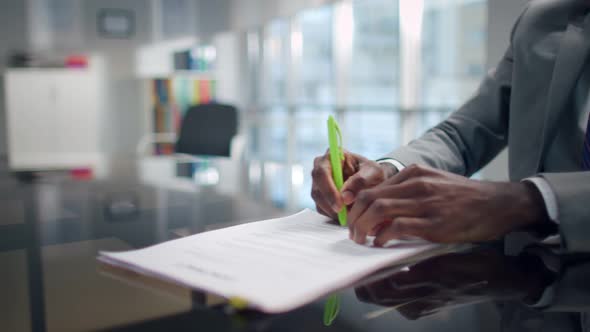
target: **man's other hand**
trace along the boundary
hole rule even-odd
[[[537,189],[526,183],[493,182],[472,180],[461,176],[423,166],[412,165],[379,185],[360,192],[348,216],[351,239],[360,244],[365,244],[367,235],[375,235],[374,245],[381,246],[391,239],[407,237],[419,237],[433,242],[446,243],[462,243],[486,241],[496,239],[515,229],[547,219],[543,201]]]
[[[313,184],[312,185],[311,196],[315,202],[318,212],[335,219],[337,218],[337,213],[343,206],[352,204],[355,200],[358,193],[362,190],[371,188],[381,183],[388,177],[396,173],[396,171],[391,165],[383,165],[359,155],[345,151],[344,153],[343,172],[344,182],[342,190],[339,192],[334,184],[330,160],[329,149],[325,154],[319,157],[315,158],[312,173]]]

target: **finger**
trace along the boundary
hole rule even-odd
[[[360,166],[359,171],[347,179],[343,185],[342,190],[344,203],[348,205],[352,204],[354,201],[356,196],[361,190],[373,187],[381,183],[384,178],[383,171],[382,169],[369,163],[365,163]]]
[[[384,220],[383,222],[378,224],[367,232],[367,235],[370,236],[374,236],[379,232],[382,227],[386,227],[389,222],[390,224],[391,220]]]
[[[387,219],[398,216],[415,217],[422,217],[427,213],[426,206],[420,203],[423,201],[421,197],[428,193],[429,188],[425,181],[415,180],[396,185],[384,185],[361,191],[359,194],[348,215],[349,234],[351,239],[355,238],[354,234],[357,230],[356,224],[361,217],[376,199],[396,199],[390,203],[390,208],[386,215]],[[372,214],[367,218],[375,218]],[[371,229],[366,234],[372,234]]]
[[[384,185],[361,191],[352,207],[348,216],[348,223],[351,228],[359,217],[363,214],[368,207],[372,204],[373,200],[380,198],[395,199],[401,200],[397,203],[404,205],[406,209],[400,211],[398,210],[393,210],[389,212],[394,214],[397,213],[405,213],[409,216],[418,216],[423,212],[417,198],[421,196],[424,192],[424,185],[419,181],[411,181],[397,185]],[[395,202],[391,208],[395,208]]]
[[[368,188],[367,180],[358,172],[350,177],[344,182],[342,189],[342,195],[343,201],[347,206],[353,203],[355,199],[357,194],[362,190]]]
[[[316,209],[321,213],[329,217],[334,218],[336,217],[336,213],[333,211],[331,206],[327,201],[319,189],[315,185],[312,189],[311,196],[314,201],[316,204]]]
[[[316,210],[321,214],[331,218],[334,219],[336,218],[336,214],[335,213],[331,211],[331,209],[327,211],[318,204],[316,202]]]
[[[417,201],[408,199],[376,198],[371,204],[355,221],[353,226],[354,240],[358,243],[365,243],[367,234],[375,234],[379,233],[381,227],[389,228],[393,217],[400,216],[404,216],[415,217],[420,216],[422,212]],[[386,225],[382,225],[385,221]]]
[[[412,164],[393,176],[386,180],[387,184],[399,184],[404,182],[410,179],[422,176],[431,172],[431,169],[424,166],[420,166],[415,164]]]
[[[367,233],[360,230],[355,229],[352,233],[352,239],[355,243],[363,245],[366,243],[367,239]]]
[[[435,224],[427,219],[411,217],[400,217],[394,219],[392,223],[387,227],[383,227],[376,235],[374,242],[375,246],[381,247],[390,240],[408,236],[418,237],[430,241],[434,241],[433,231]]]
[[[339,211],[343,205],[340,193],[335,186],[332,176],[332,171],[330,163],[326,157],[322,157],[320,158],[316,158],[312,172],[312,176],[315,188],[319,189],[319,194],[325,199],[330,206],[330,209],[335,212]]]
[[[345,151],[344,152],[344,156],[345,156],[343,164],[343,176],[345,180],[347,179],[358,171],[360,162],[364,161],[366,159],[365,158],[359,155]]]
[[[381,185],[374,187],[373,189],[378,197],[394,198],[401,199],[419,198],[425,196],[431,192],[432,188],[428,182],[421,179],[411,179],[399,184],[394,184],[384,183]]]
[[[377,196],[375,195],[376,191],[373,189],[368,189],[366,190],[362,190],[358,195],[348,215],[347,221],[351,235],[354,230],[354,225],[356,221],[372,203]]]

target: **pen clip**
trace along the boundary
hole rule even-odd
[[[342,162],[345,159],[342,147],[343,145],[342,135],[339,127],[337,123],[335,121],[334,123],[334,127],[337,134],[338,140],[338,145],[339,155]]]

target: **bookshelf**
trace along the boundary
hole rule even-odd
[[[214,102],[233,104],[239,107],[241,88],[241,69],[243,37],[241,33],[226,32],[215,35],[209,44],[200,43],[196,38],[185,38],[177,40],[156,43],[139,49],[136,55],[136,74],[144,83],[144,137],[152,137],[157,134],[167,134],[171,137],[178,133],[183,115],[191,105]],[[173,144],[169,143],[155,144],[153,153],[157,155],[166,155],[173,152]]]
[[[194,77],[190,75],[183,74],[178,76],[174,75],[166,78],[156,78],[150,80],[152,119],[153,127],[152,132],[155,134],[164,134],[171,133],[178,134],[182,118],[189,107],[196,104],[209,103],[215,100],[216,82],[212,77],[205,77],[201,75]],[[174,152],[172,143],[157,143],[154,152],[157,155],[166,155]]]

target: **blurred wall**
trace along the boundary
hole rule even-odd
[[[2,75],[0,78],[0,157],[4,157],[7,153],[5,105],[4,98],[4,84],[3,75],[6,61],[9,54],[16,50],[23,50],[27,48],[28,44],[28,38],[27,15],[26,2],[21,0],[0,0],[0,75]]]
[[[528,0],[488,0],[488,32],[487,55],[487,65],[488,69],[495,67],[508,47],[511,30],[514,23],[523,10]],[[481,173],[483,178],[491,180],[504,180],[508,179],[508,154],[506,149],[500,155],[483,169]]]
[[[208,43],[214,35],[218,33],[230,30],[232,8],[234,0],[217,0],[213,1],[209,0],[196,0],[196,16],[197,22],[196,26],[198,37]]]
[[[34,49],[65,54],[70,53],[100,54],[105,59],[106,91],[107,95],[102,127],[103,131],[102,150],[114,160],[119,156],[133,157],[138,141],[147,131],[146,117],[144,113],[150,111],[145,109],[146,88],[145,82],[136,77],[135,55],[139,47],[184,36],[205,36],[210,38],[216,33],[229,29],[231,0],[45,0],[29,0],[32,21],[37,22],[30,37]],[[122,9],[130,12],[134,18],[134,33],[130,38],[119,39],[102,36],[97,29],[97,17],[102,9]]]
[[[135,76],[135,52],[137,47],[149,43],[152,39],[151,20],[152,14],[149,0],[85,0],[82,8],[83,26],[83,41],[79,49],[85,52],[102,54],[105,60],[106,70],[106,92],[108,96],[103,125],[104,134],[103,151],[112,156],[133,154],[137,143],[143,133],[142,114],[142,84]],[[135,21],[135,30],[134,35],[126,39],[106,38],[97,32],[97,17],[100,11],[106,8],[122,9],[133,13]]]
[[[149,43],[153,40],[152,17],[152,1],[140,0],[26,0],[29,4],[29,19],[31,23],[31,32],[29,38],[33,50],[40,52],[47,52],[59,54],[70,54],[75,53],[100,55],[104,59],[105,93],[105,109],[102,115],[102,123],[98,124],[102,130],[101,151],[114,159],[121,155],[129,156],[134,154],[136,145],[144,131],[142,112],[143,85],[135,76],[135,52],[138,47]],[[127,10],[133,17],[134,24],[133,33],[129,38],[115,38],[101,35],[98,29],[98,14],[105,9]]]
[[[334,0],[300,0],[296,1],[292,0],[232,0],[231,9],[231,29],[245,29],[260,26],[274,18],[281,17],[291,16],[304,9],[323,5],[324,4],[335,2]]]

